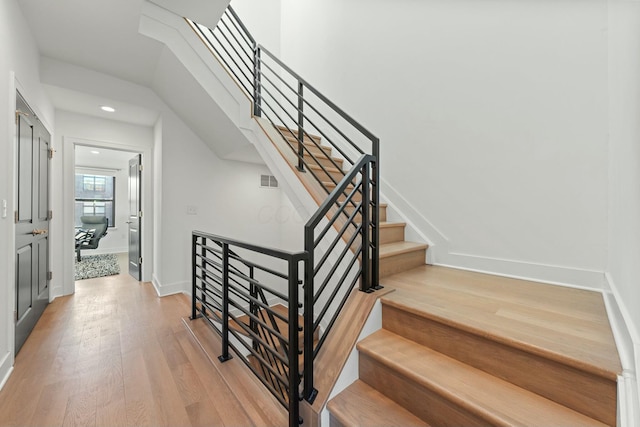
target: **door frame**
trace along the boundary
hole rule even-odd
[[[142,281],[151,281],[153,260],[153,236],[151,232],[153,228],[153,208],[152,197],[153,193],[152,170],[152,148],[151,144],[134,145],[67,136],[62,135],[62,139],[64,151],[63,194],[63,211],[60,216],[64,219],[62,229],[64,238],[63,243],[63,295],[69,295],[75,293],[74,272],[74,222],[75,190],[74,186],[75,180],[75,146],[86,146],[109,149],[141,154],[145,165],[142,174],[143,185],[142,199],[144,227],[142,229]]]

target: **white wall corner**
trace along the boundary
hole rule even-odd
[[[152,280],[152,284],[156,292],[159,297],[163,297],[171,295],[183,293],[188,294],[190,291],[191,283],[186,281],[178,282],[167,284],[162,284],[154,273]]]
[[[611,292],[602,292],[609,320],[616,344],[623,371],[618,378],[618,427],[632,427],[640,425],[640,382],[638,382],[638,372],[640,372],[640,337],[637,330],[630,322],[629,312],[625,303],[621,298],[615,282],[610,274],[605,273]]]

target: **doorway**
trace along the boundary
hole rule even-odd
[[[129,151],[89,145],[75,144],[75,174],[74,225],[77,235],[83,235],[85,222],[106,217],[108,225],[107,233],[99,239],[95,239],[89,249],[80,249],[82,260],[75,263],[74,280],[92,277],[92,271],[86,272],[86,265],[105,263],[96,269],[95,274],[114,274],[112,263],[116,263],[120,274],[130,274],[139,282],[142,278],[140,265],[142,244],[141,238],[142,216],[141,199],[142,177],[141,170],[142,154]],[[135,172],[132,176],[131,161],[136,163]],[[131,211],[135,209],[135,221]]]

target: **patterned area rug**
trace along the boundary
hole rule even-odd
[[[79,280],[106,276],[115,275],[120,273],[120,267],[118,263],[118,259],[116,254],[104,254],[100,255],[96,255],[82,256],[82,259],[79,263],[76,259],[75,268],[75,280]]]

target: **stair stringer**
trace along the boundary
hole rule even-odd
[[[354,345],[346,362],[343,367],[335,384],[329,395],[327,402],[337,395],[359,378],[359,352]],[[358,337],[357,342],[359,342],[378,330],[382,329],[382,306],[379,297],[373,307]],[[328,427],[330,424],[330,414],[325,402],[321,412],[318,427]]]

